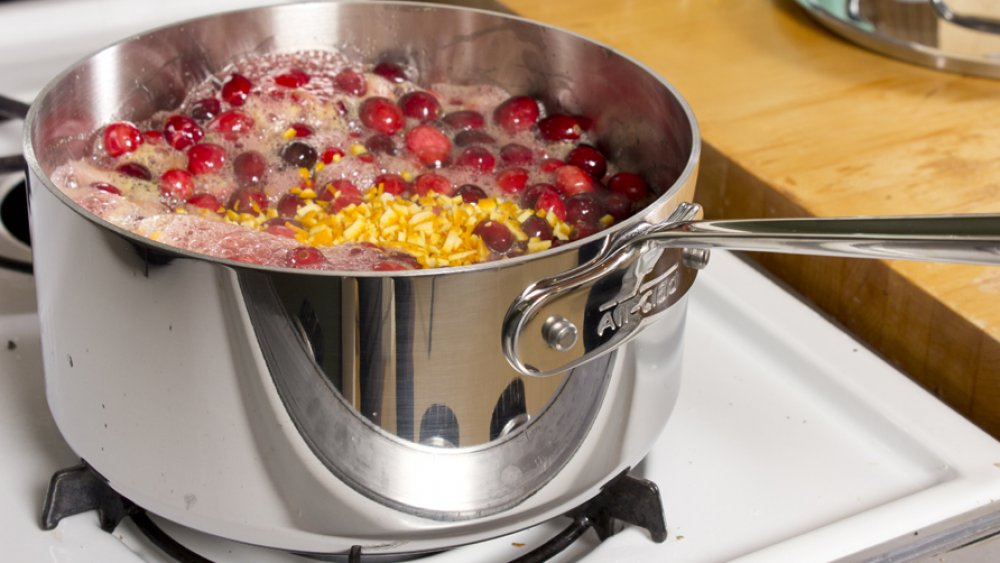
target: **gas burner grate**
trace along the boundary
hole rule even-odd
[[[566,528],[544,544],[510,563],[541,563],[554,557],[566,549],[592,528],[602,542],[629,524],[647,529],[653,542],[661,543],[666,539],[667,533],[661,499],[656,483],[628,475],[626,470],[605,485],[597,496],[565,514],[574,521]],[[124,518],[129,517],[152,544],[180,563],[213,563],[173,539],[152,520],[145,510],[113,490],[104,478],[86,463],[57,471],[51,478],[43,506],[41,525],[44,530],[53,530],[63,518],[92,510],[97,510],[101,528],[108,533],[114,531]],[[322,560],[352,563],[387,562],[385,554],[366,556],[360,546],[354,546],[347,555],[319,556],[312,554],[298,554]],[[430,553],[402,556],[409,559],[434,555]]]

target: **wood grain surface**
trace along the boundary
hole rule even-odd
[[[965,213],[1000,212],[1000,81],[953,75],[906,64],[859,48],[825,30],[791,1],[739,0],[560,0],[554,1],[504,0],[518,14],[575,31],[631,55],[677,86],[692,106],[704,133],[704,156],[697,197],[712,218]],[[944,401],[995,436],[1000,437],[1000,267],[782,256],[759,256],[759,261]]]

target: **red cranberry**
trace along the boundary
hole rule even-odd
[[[256,214],[262,213],[268,206],[268,201],[267,196],[262,190],[253,188],[240,188],[233,193],[229,202],[228,207],[239,213]]]
[[[496,163],[496,159],[490,151],[480,146],[471,146],[462,151],[455,163],[459,166],[468,167],[481,172],[491,172],[494,168]]]
[[[151,180],[152,175],[148,168],[139,164],[130,162],[119,165],[115,170],[120,173],[124,174],[131,177],[143,180]]]
[[[520,166],[531,164],[534,160],[534,156],[531,149],[522,145],[514,143],[510,143],[501,148],[500,153],[500,158],[504,164]]]
[[[290,165],[300,168],[312,169],[315,164],[318,157],[316,150],[306,143],[298,141],[295,141],[285,146],[281,154],[283,161]]]
[[[388,258],[399,264],[406,266],[410,269],[420,269],[421,267],[420,263],[414,256],[402,251],[389,251]]]
[[[319,250],[314,247],[306,246],[301,246],[290,250],[286,257],[286,265],[290,267],[298,267],[319,265],[326,262],[326,258]]]
[[[278,201],[275,207],[279,217],[295,217],[299,206],[305,202],[300,196],[290,193],[285,193]]]
[[[380,97],[372,97],[364,100],[359,109],[360,120],[365,126],[387,135],[393,135],[404,126],[404,118],[402,110],[395,103],[388,99]]]
[[[513,134],[530,129],[538,119],[540,114],[539,105],[534,98],[527,96],[516,96],[508,99],[495,109],[493,117],[495,123],[509,133]]]
[[[598,221],[605,213],[604,207],[594,195],[589,193],[581,193],[570,197],[566,201],[566,221],[571,224],[575,225],[586,224],[592,224],[596,225]]]
[[[530,215],[522,224],[522,231],[529,237],[535,237],[544,240],[552,240],[554,237],[551,225],[544,219],[536,215]]]
[[[195,187],[192,175],[188,171],[180,169],[169,169],[160,176],[159,188],[161,193],[169,198],[174,198],[185,201],[193,195]]]
[[[539,135],[544,139],[550,141],[559,141],[576,140],[583,133],[575,118],[564,114],[555,114],[542,119],[538,123],[538,127]]]
[[[378,153],[392,156],[396,154],[397,150],[395,142],[392,137],[381,133],[376,133],[367,139],[364,144],[367,150],[372,153]]]
[[[298,88],[308,83],[311,77],[304,71],[300,69],[292,69],[287,72],[279,75],[274,78],[275,83],[281,86],[289,88]]]
[[[188,159],[187,170],[196,175],[217,172],[221,170],[227,159],[225,149],[218,145],[210,143],[201,143],[191,147],[187,153]]]
[[[582,115],[574,115],[573,117],[582,131],[588,131],[592,130],[593,126],[593,120],[589,117]]]
[[[270,234],[294,239],[297,235],[297,232],[289,226],[288,227],[289,220],[283,217],[277,217],[263,222],[264,231]]]
[[[233,168],[235,177],[240,187],[255,187],[259,186],[264,182],[267,172],[268,164],[264,156],[260,153],[256,151],[247,151],[238,155],[233,162]]]
[[[405,265],[398,262],[387,260],[383,260],[375,264],[372,271],[401,271],[410,269],[405,266]]]
[[[534,207],[535,209],[544,210],[555,215],[560,221],[565,221],[567,217],[567,210],[566,205],[560,195],[554,191],[541,193],[536,200]]]
[[[223,85],[220,94],[223,100],[231,106],[242,106],[248,98],[252,85],[251,81],[243,75],[234,73]]]
[[[222,206],[221,201],[214,195],[202,192],[200,193],[196,193],[186,199],[186,204],[213,212],[217,212]]]
[[[549,173],[555,172],[559,168],[566,164],[561,160],[548,158],[542,161],[539,167],[542,172]]]
[[[441,108],[439,102],[432,94],[422,91],[415,91],[406,94],[399,99],[399,105],[406,117],[412,118],[422,121],[420,122],[436,120],[440,114]]]
[[[594,234],[601,230],[597,224],[591,224],[577,224],[573,225],[573,229],[570,235],[570,239],[575,241],[585,238]]]
[[[219,114],[209,125],[209,129],[222,133],[227,139],[234,139],[240,135],[246,133],[254,126],[254,122],[253,118],[239,110],[229,110]]]
[[[103,132],[103,140],[104,148],[108,155],[113,157],[117,157],[123,154],[135,151],[143,142],[143,140],[140,130],[130,123],[126,122],[115,122],[106,126]]]
[[[520,198],[520,205],[524,208],[536,208],[536,200],[542,193],[549,192],[558,195],[558,191],[554,185],[547,183],[538,183],[530,186],[521,193]]]
[[[475,129],[462,131],[455,135],[454,143],[458,146],[485,145],[493,144],[497,141],[483,130]]]
[[[96,182],[89,185],[93,188],[100,191],[116,195],[122,195],[120,189],[113,185],[105,182]]]
[[[400,83],[406,80],[406,76],[404,68],[397,64],[383,61],[377,64],[373,69],[373,73],[394,83]]]
[[[501,223],[490,220],[484,220],[477,225],[472,233],[481,237],[487,248],[499,254],[505,254],[512,248],[515,238],[510,229]]]
[[[457,189],[456,195],[461,196],[464,203],[475,203],[482,199],[487,197],[487,195],[483,189],[473,184],[464,184]]]
[[[328,183],[324,189],[318,194],[317,199],[321,201],[330,201],[339,195],[347,195],[356,196],[360,204],[361,196],[360,191],[354,183],[347,179],[341,178],[335,179]]]
[[[618,193],[623,195],[633,202],[639,202],[646,198],[649,194],[648,186],[641,176],[627,172],[621,172],[611,177],[608,183],[608,188],[614,193]]]
[[[406,148],[417,157],[420,162],[426,165],[438,165],[444,162],[449,156],[451,152],[451,142],[445,134],[433,126],[427,124],[423,124],[413,128],[406,134],[405,141]]]
[[[566,165],[558,168],[555,172],[555,183],[560,192],[566,196],[570,196],[581,193],[594,191],[594,187],[593,178],[582,169],[576,166]]]
[[[311,127],[303,123],[294,123],[289,127],[293,131],[296,138],[306,138],[312,136],[314,132]]]
[[[605,175],[607,168],[606,159],[597,149],[589,145],[581,144],[573,149],[567,157],[566,162],[582,169],[595,178],[600,179]]]
[[[408,184],[402,177],[396,174],[387,173],[379,175],[375,178],[374,182],[376,186],[382,186],[383,192],[394,195],[402,195],[408,188]]]
[[[449,128],[459,131],[463,131],[473,129],[480,129],[485,127],[485,119],[481,113],[477,111],[467,110],[462,110],[449,113],[444,116],[442,120]]]
[[[453,187],[450,181],[443,176],[431,173],[427,173],[417,177],[414,182],[413,190],[417,195],[424,196],[431,192],[434,192],[449,196],[453,194]]]
[[[359,205],[363,202],[363,198],[358,194],[347,193],[339,195],[334,199],[330,207],[330,211],[333,213],[337,213],[342,210],[352,205]]]
[[[163,133],[165,139],[170,146],[178,150],[183,150],[201,141],[204,136],[204,132],[194,119],[185,115],[177,114],[170,117],[166,120]]]
[[[618,221],[624,220],[632,214],[632,201],[626,196],[620,193],[610,192],[605,195],[604,201],[604,205],[608,213]]]
[[[333,80],[335,88],[340,91],[358,97],[363,96],[367,90],[367,83],[365,78],[362,74],[349,69],[346,69],[336,74]]]
[[[342,158],[346,155],[344,151],[337,147],[331,147],[324,150],[320,158],[324,164],[329,164],[334,161],[335,157]]]
[[[221,105],[220,101],[214,98],[205,98],[194,103],[191,107],[189,112],[191,116],[196,120],[203,123],[214,119],[221,111]]]
[[[497,183],[501,190],[508,194],[515,194],[520,192],[525,188],[528,178],[528,173],[524,168],[515,167],[513,168],[508,168],[500,172],[497,176]]]

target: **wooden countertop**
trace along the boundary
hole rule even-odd
[[[518,14],[583,34],[635,57],[677,86],[692,106],[702,128],[705,154],[697,194],[709,217],[824,216],[1000,212],[1000,81],[959,76],[917,67],[866,51],[828,32],[791,1],[731,0],[561,0],[548,2],[504,0]],[[768,255],[761,262],[951,406],[1000,438],[1000,267],[990,267]]]

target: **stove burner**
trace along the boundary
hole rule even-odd
[[[180,563],[213,563],[178,543],[155,524],[146,511],[112,489],[104,478],[86,463],[57,471],[51,479],[43,506],[41,525],[44,530],[53,530],[63,518],[92,510],[98,511],[101,528],[110,534],[126,516],[131,518],[139,530],[157,547]],[[660,495],[655,483],[628,475],[626,470],[604,486],[596,497],[566,514],[573,519],[572,524],[540,547],[512,561],[511,563],[541,563],[559,554],[584,534],[588,529],[593,528],[602,542],[622,529],[625,523],[645,528],[654,542],[661,543],[667,538],[667,534]],[[345,560],[343,555],[319,556],[312,554],[298,554],[328,561],[345,561],[349,563],[372,563],[389,561],[384,554],[369,556],[364,555],[360,546],[353,546]],[[407,560],[434,554],[430,554],[403,555]]]

